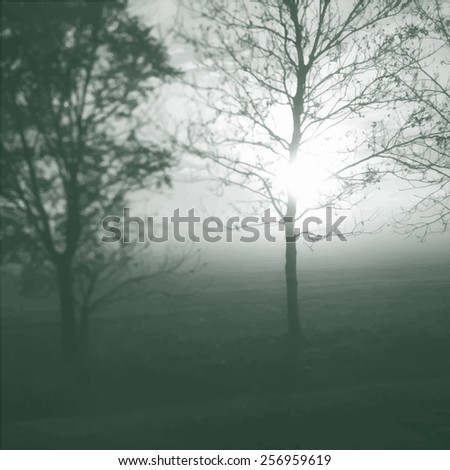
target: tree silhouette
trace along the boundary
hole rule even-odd
[[[48,261],[56,274],[60,303],[63,357],[71,362],[76,356],[80,341],[77,325],[80,306],[86,306],[95,286],[94,275],[99,268],[112,262],[122,250],[105,251],[99,244],[97,232],[102,218],[124,204],[127,194],[134,189],[169,183],[167,171],[171,163],[171,154],[168,148],[143,138],[138,112],[140,103],[145,102],[162,81],[179,73],[169,65],[165,47],[153,36],[152,29],[130,14],[125,1],[118,1],[39,4],[16,2],[3,5],[2,33],[3,45],[2,72],[3,81],[2,196],[5,217],[4,232],[5,243],[13,242],[16,253],[28,252],[45,269]],[[81,320],[87,322],[85,307]],[[121,271],[121,281],[129,271]]]
[[[426,3],[414,1],[405,13],[406,21],[398,26],[387,39],[390,47],[395,46],[395,56],[387,63],[379,64],[391,68],[393,86],[387,87],[387,96],[398,111],[392,112],[373,124],[372,154],[377,157],[381,156],[387,163],[383,167],[372,165],[373,170],[380,176],[389,175],[407,182],[414,197],[411,205],[405,207],[402,215],[397,218],[397,227],[405,233],[415,233],[422,241],[429,233],[447,230],[450,219],[450,27],[450,12],[444,10],[445,4],[439,0]]]
[[[396,68],[388,65],[396,53],[396,44],[390,40],[396,19],[408,7],[409,1],[381,1],[357,0],[339,3],[326,0],[273,0],[265,2],[227,1],[214,0],[194,7],[188,4],[178,28],[181,39],[191,48],[194,58],[187,75],[190,91],[186,93],[192,116],[191,122],[182,138],[187,140],[184,150],[205,159],[212,160],[222,168],[220,175],[223,181],[248,189],[275,209],[284,222],[286,239],[285,268],[287,299],[288,336],[293,358],[300,354],[302,330],[298,298],[297,255],[295,222],[309,211],[348,199],[378,181],[381,175],[367,163],[372,157],[374,162],[383,161],[383,155],[367,144],[373,136],[373,129],[367,125],[367,120],[391,109],[396,83],[394,75]],[[333,159],[328,175],[339,182],[338,187],[324,195],[320,202],[311,206],[299,197],[280,176],[280,167],[293,174],[317,142],[322,142],[319,151],[341,157]],[[357,124],[345,128],[349,122]],[[338,156],[337,147],[343,151]]]

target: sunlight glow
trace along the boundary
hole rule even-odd
[[[280,168],[279,175],[280,180],[285,186],[290,194],[296,198],[300,206],[304,208],[312,208],[316,207],[323,201],[323,197],[330,192],[332,182],[328,178],[331,174],[322,164],[321,159],[317,156],[308,154],[298,158],[294,165],[287,162]]]
[[[337,170],[336,164],[339,159],[337,153],[336,142],[341,144],[345,130],[336,125],[324,136],[305,135],[302,140],[296,161],[293,165],[287,159],[279,163],[276,172],[284,191],[287,191],[296,198],[300,208],[307,209],[314,209],[323,203],[326,197],[336,193],[340,185],[331,175]],[[272,125],[276,133],[288,142],[290,141],[292,132],[292,120],[291,111],[288,106],[275,105],[271,110]]]

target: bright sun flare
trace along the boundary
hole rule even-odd
[[[320,203],[324,195],[328,193],[330,189],[330,182],[329,178],[330,174],[321,164],[322,163],[318,157],[311,155],[304,155],[298,159],[294,165],[287,163],[282,167],[279,173],[280,180],[288,189],[289,193],[294,196],[302,207],[307,208],[314,208]]]
[[[286,160],[278,167],[276,173],[283,188],[296,198],[300,208],[307,209],[314,209],[324,202],[324,196],[336,194],[339,185],[335,179],[331,177],[336,168],[336,150],[333,143],[342,140],[342,130],[336,125],[331,132],[329,131],[326,139],[320,137],[316,138],[306,139],[301,145],[296,163],[292,165]],[[285,106],[278,106],[271,110],[274,128],[287,142],[291,137],[291,113]]]

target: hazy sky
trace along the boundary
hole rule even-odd
[[[405,183],[392,180],[387,180],[369,192],[363,203],[351,212],[342,212],[342,215],[353,215],[358,218],[373,215],[375,219],[367,225],[371,229],[383,226],[379,234],[362,235],[344,242],[336,241],[316,244],[311,251],[306,245],[300,248],[302,259],[322,263],[332,259],[339,263],[345,262],[358,263],[370,258],[377,261],[397,259],[424,260],[428,258],[437,260],[450,259],[450,233],[430,236],[425,243],[419,243],[414,237],[407,239],[392,230],[392,218],[399,214],[402,207],[409,207],[415,193],[407,192]],[[162,194],[148,193],[144,191],[134,198],[134,210],[143,215],[170,215],[179,207],[182,213],[193,207],[200,216],[215,215],[225,218],[239,213],[236,208],[236,202],[248,200],[251,196],[244,191],[233,188],[221,188],[216,181],[201,181],[191,180],[189,168],[192,160],[184,160],[173,172],[174,181],[173,188],[165,190]],[[263,243],[249,244],[220,242],[211,246],[205,243],[199,244],[204,253],[234,257],[242,256],[256,259],[265,253],[269,258],[283,252],[283,243]],[[132,8],[139,16],[156,25],[163,37],[172,23],[177,10],[177,0],[137,0],[132,2]],[[172,43],[170,51],[174,64],[181,66],[193,58],[182,49]],[[248,208],[243,210],[243,215],[250,215]],[[246,207],[238,203],[237,207]],[[199,168],[203,164],[198,162]]]

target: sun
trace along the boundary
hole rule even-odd
[[[337,170],[336,165],[339,160],[334,143],[342,141],[342,130],[337,126],[327,132],[327,136],[306,136],[301,143],[295,163],[291,163],[288,159],[277,162],[275,173],[283,192],[286,192],[297,200],[298,207],[304,210],[317,208],[323,204],[327,196],[334,194],[339,190],[339,184],[333,176],[333,172]],[[290,109],[285,106],[278,105],[271,110],[272,124],[275,132],[289,143],[292,133],[292,121]]]
[[[332,183],[330,180],[330,172],[327,168],[323,159],[316,155],[311,154],[307,154],[298,157],[295,163],[284,162],[279,171],[279,177],[281,182],[289,194],[295,198],[300,206],[305,209],[312,209],[316,208],[322,203],[324,198],[332,189]]]

